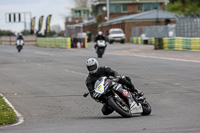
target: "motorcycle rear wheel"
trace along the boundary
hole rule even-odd
[[[121,107],[117,104],[115,99],[112,97],[108,99],[108,102],[109,104],[112,108],[113,109],[118,113],[125,118],[128,118],[132,116],[131,111],[130,113],[130,109],[129,112],[128,112],[123,109],[121,108],[123,107]]]

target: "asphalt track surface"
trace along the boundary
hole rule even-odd
[[[86,91],[85,81],[87,74],[87,70],[85,66],[86,60],[90,57],[97,57],[94,51],[93,44],[89,44],[88,49],[70,49],[44,48],[32,46],[25,46],[21,53],[18,53],[14,46],[0,45],[0,91],[12,104],[19,113],[23,116],[24,122],[18,125],[12,126],[0,126],[0,133],[134,133],[200,133],[200,52],[180,51],[173,51],[153,50],[152,46],[146,45],[120,44],[116,43],[108,46],[106,51],[102,59],[98,59],[101,66],[107,65],[111,67],[122,75],[126,75],[130,76],[135,86],[144,92],[147,99],[152,107],[152,114],[148,116],[136,116],[127,119],[122,117],[115,112],[108,116],[104,116],[101,112],[102,105],[96,102],[90,97],[85,98],[81,95]]]

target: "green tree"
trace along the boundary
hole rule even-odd
[[[170,0],[170,3],[168,3],[167,8],[168,11],[180,14],[189,14],[187,13],[191,14],[193,13],[198,14],[200,11],[200,0]]]
[[[30,31],[28,30],[24,30],[20,32],[24,35],[29,35],[30,33]]]
[[[0,36],[2,36],[13,35],[13,33],[9,30],[0,30]],[[10,35],[10,33],[11,33],[11,34]]]

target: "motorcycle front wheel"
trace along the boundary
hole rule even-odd
[[[21,49],[19,47],[18,52],[21,52]]]
[[[142,106],[143,110],[143,113],[140,115],[150,115],[151,113],[151,107],[149,103],[145,100],[142,102],[140,102]]]
[[[98,58],[102,58],[104,51],[104,49],[98,49],[97,55],[98,53]]]
[[[22,46],[17,46],[18,53],[19,52],[21,52]]]
[[[118,113],[125,118],[128,118],[132,116],[132,115],[127,104],[126,106],[124,105],[122,105],[116,100],[112,97],[111,96],[108,100],[109,105],[113,108],[111,109],[113,109]]]

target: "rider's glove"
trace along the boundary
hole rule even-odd
[[[113,80],[113,81],[117,82],[122,78],[121,75],[116,76]]]
[[[98,99],[101,95],[100,93],[94,92],[93,91],[92,96],[94,99]]]

